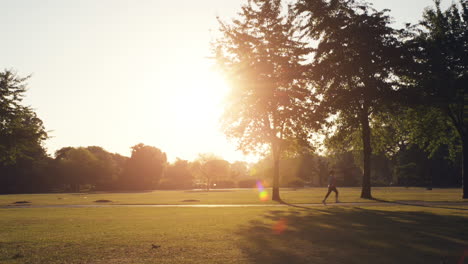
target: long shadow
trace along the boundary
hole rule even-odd
[[[464,211],[468,211],[468,208],[463,208],[449,207],[437,205],[433,203],[427,203],[423,204],[419,203],[414,203],[398,201],[392,201],[376,198],[371,199],[371,200],[379,202],[393,204],[409,206],[425,207],[443,209],[457,210]]]
[[[287,202],[283,200],[279,200],[281,201],[278,201],[278,203],[289,206],[290,207],[298,208],[308,210],[312,210],[312,208],[310,207],[306,207],[293,204]]]
[[[400,263],[436,263],[453,263],[468,264],[468,259],[463,262],[458,262],[468,247],[468,216],[444,215],[422,212],[393,211],[356,208],[337,208],[317,209],[305,208],[294,206],[301,209],[279,210],[270,210],[259,219],[242,226],[237,232],[240,237],[238,245],[250,263],[286,263],[290,264],[301,263],[331,264],[336,263],[352,264],[369,263],[389,264]]]

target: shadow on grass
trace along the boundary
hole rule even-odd
[[[442,204],[440,205],[436,202],[413,201],[392,201],[376,198],[374,198],[370,200],[372,201],[381,202],[383,203],[401,205],[409,206],[426,207],[431,208],[446,209],[464,211],[468,211],[468,208],[460,208],[444,206],[443,203],[445,202],[441,202]],[[458,203],[457,202],[450,202],[449,204],[454,205]],[[462,202],[458,202],[460,204],[462,204]]]
[[[226,192],[234,192],[237,190],[221,189],[212,189],[208,190],[187,190],[183,192],[190,193],[209,193]]]
[[[389,211],[357,208],[336,208],[321,210],[310,210],[270,211],[264,215],[261,220],[253,221],[241,228],[238,232],[240,236],[239,247],[252,263],[315,263],[319,264],[346,263],[431,263],[468,263],[468,259],[463,262],[458,262],[468,247],[468,229],[466,217],[450,215],[440,215],[424,212]],[[442,262],[445,257],[448,262]]]

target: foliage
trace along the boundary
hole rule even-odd
[[[214,43],[213,47],[219,67],[225,74],[232,88],[223,119],[225,133],[230,138],[237,140],[240,149],[246,152],[263,152],[268,149],[276,165],[273,183],[274,192],[272,196],[274,200],[280,200],[278,189],[279,177],[277,165],[282,152],[295,142],[306,143],[308,134],[306,120],[308,105],[310,103],[309,92],[304,81],[305,57],[310,51],[305,44],[297,39],[297,32],[293,22],[294,17],[290,15],[282,15],[281,0],[250,0],[243,6],[238,18],[228,24],[219,20],[222,37]]]
[[[32,191],[43,184],[31,185],[37,182],[39,177],[42,177],[46,169],[43,165],[44,161],[47,158],[42,143],[48,137],[42,122],[37,116],[35,112],[29,107],[22,105],[22,100],[27,89],[27,81],[29,77],[20,77],[11,71],[7,70],[0,72],[0,193],[8,192],[27,191]]]
[[[413,34],[405,43],[411,53],[414,63],[405,68],[406,85],[414,89],[413,103],[421,107],[425,107],[429,116],[425,118],[431,120],[431,116],[437,115],[436,119],[438,123],[451,122],[442,126],[446,133],[440,133],[437,129],[435,135],[425,136],[423,131],[419,144],[433,153],[443,144],[447,142],[457,142],[451,146],[461,141],[463,154],[463,197],[468,199],[468,140],[468,114],[467,110],[468,90],[468,38],[468,1],[460,0],[459,5],[453,4],[444,12],[440,7],[440,1],[436,0],[434,8],[425,9],[423,20],[417,25],[410,28]],[[454,157],[454,150],[452,146],[450,154]],[[453,139],[456,132],[460,139]],[[432,126],[432,120],[426,126]]]
[[[96,159],[95,170],[94,174],[96,178],[94,180],[95,186],[97,190],[107,190],[114,189],[118,188],[119,182],[122,176],[124,166],[125,162],[128,158],[117,154],[111,153],[107,151],[101,147],[97,146],[90,146],[85,148],[92,153]]]
[[[232,163],[230,167],[230,178],[235,181],[241,179],[248,177],[249,177],[249,166],[247,162],[237,161],[233,163]]]
[[[132,154],[126,165],[123,176],[124,176],[125,187],[131,189],[142,190],[155,189],[158,185],[167,164],[167,159],[166,154],[156,147],[145,145],[141,143],[132,147]]]
[[[199,154],[197,160],[193,162],[192,167],[198,179],[198,186],[208,190],[216,186],[218,181],[226,180],[230,173],[230,164],[229,162],[218,157],[215,155],[206,153],[204,154]]]
[[[62,183],[69,185],[69,190],[79,193],[81,185],[90,184],[95,184],[98,170],[98,160],[88,149],[81,147],[76,148],[70,147],[66,147],[56,151],[56,167]]]
[[[321,186],[326,186],[327,179],[328,179],[330,163],[333,158],[320,156],[313,154],[305,154],[299,155],[299,154],[294,157],[285,158],[280,161],[280,174],[282,175],[280,183],[280,187],[289,187],[291,182],[301,183],[302,187],[307,186],[312,186],[316,187]],[[271,181],[271,177],[273,173],[272,160],[267,158],[260,161],[252,167],[252,177],[259,180],[265,181],[269,184]],[[350,173],[348,176],[354,179],[355,175]],[[349,166],[355,166],[353,162]],[[345,186],[353,186],[352,184]]]
[[[315,110],[314,115],[326,128],[333,127],[338,133],[345,134],[359,129],[361,133],[360,138],[363,151],[363,198],[371,198],[370,174],[372,149],[371,144],[371,125],[373,116],[381,112],[387,112],[396,100],[396,80],[395,69],[402,64],[400,44],[397,38],[397,32],[389,26],[391,20],[387,14],[388,10],[378,11],[372,8],[368,4],[350,0],[327,1],[323,0],[300,0],[296,5],[296,11],[303,16],[304,20],[302,28],[306,34],[318,42],[314,55],[310,76],[317,94],[321,99],[319,106]]]
[[[177,158],[173,164],[169,164],[166,170],[162,181],[159,188],[170,189],[190,189],[192,188],[194,176],[191,170],[190,163],[186,160],[184,160]]]
[[[238,183],[238,187],[241,188],[255,188],[257,183],[257,180],[255,179],[246,179],[244,180],[240,180]]]

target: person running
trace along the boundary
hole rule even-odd
[[[328,197],[332,191],[335,192],[336,196],[336,203],[339,203],[338,196],[338,191],[336,187],[336,178],[333,170],[330,170],[329,174],[328,183],[328,191],[325,197],[322,202],[325,206],[326,205],[326,201]]]

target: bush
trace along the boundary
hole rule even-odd
[[[296,179],[298,180],[295,180],[288,182],[287,187],[292,187],[296,188],[299,187],[303,187],[305,186],[305,182],[302,180]]]
[[[256,188],[257,180],[253,179],[250,179],[246,180],[242,180],[238,182],[238,187],[241,188]]]
[[[236,186],[234,181],[226,180],[216,181],[216,186],[212,188],[234,188]]]
[[[172,181],[171,181],[164,180],[160,182],[157,189],[164,190],[176,190],[191,189],[192,187],[192,186],[186,183],[180,183]]]

